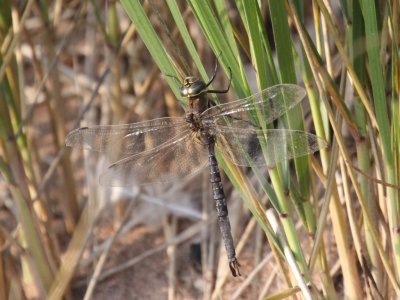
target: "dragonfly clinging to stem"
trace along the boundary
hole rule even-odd
[[[109,186],[127,186],[135,184],[147,184],[173,181],[193,173],[203,168],[208,162],[213,196],[215,202],[220,230],[222,235],[232,276],[240,275],[239,266],[232,237],[226,201],[217,160],[215,154],[215,149],[239,166],[266,166],[270,168],[283,161],[312,153],[328,145],[324,140],[312,134],[302,131],[282,129],[269,129],[258,124],[251,115],[255,115],[265,125],[270,123],[298,104],[305,97],[305,91],[297,85],[287,84],[275,85],[249,97],[226,103],[212,106],[207,94],[218,94],[227,93],[230,87],[231,77],[228,86],[225,90],[212,90],[208,88],[216,77],[218,63],[216,66],[213,75],[207,84],[197,77],[190,76],[185,78],[180,89],[181,96],[188,98],[188,106],[185,117],[168,117],[130,124],[83,127],[70,132],[66,138],[66,146],[79,147],[95,151],[106,153],[113,162],[100,177],[100,183]]]

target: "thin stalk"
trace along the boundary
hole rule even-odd
[[[384,162],[386,177],[389,184],[396,184],[396,173],[393,162],[394,157],[390,135],[389,115],[387,110],[386,95],[384,85],[383,71],[381,67],[379,41],[380,36],[379,33],[376,6],[374,1],[367,0],[360,3],[365,23],[365,29],[368,33],[366,36],[366,44],[372,89],[373,96],[373,100],[379,132],[383,150]],[[400,221],[399,215],[398,196],[396,189],[387,187],[389,219],[389,226],[391,229],[390,233],[392,241],[394,259],[396,267],[397,276],[399,279],[400,273],[400,236],[395,228],[397,228]]]
[[[335,123],[331,107],[324,97],[323,99],[327,110],[335,137],[338,142],[339,148],[346,164],[346,167],[355,192],[359,201],[361,207],[363,211],[367,212],[357,180],[352,167],[349,163],[351,161],[346,147],[339,129]],[[400,295],[400,288],[391,269],[388,261],[385,256],[385,252],[379,240],[379,235],[373,227],[369,225],[373,222],[368,213],[366,213],[365,223],[371,228],[371,233],[375,243],[376,243],[379,254],[390,281],[397,294]],[[311,50],[308,39],[306,38],[306,34],[298,22],[298,18],[294,18],[295,24],[304,45],[309,62],[316,62],[316,60],[312,57],[314,54]],[[349,292],[355,297],[360,294],[360,286],[355,290],[355,285],[354,278],[358,278],[358,276],[353,276],[350,274],[348,279],[349,280]],[[324,71],[311,64],[311,65],[315,79],[319,78],[317,71]],[[323,89],[320,80],[316,80],[318,87],[322,94]],[[356,272],[354,261],[352,258],[349,262],[353,261],[353,268],[348,269],[352,272]],[[343,266],[349,267],[349,264]],[[333,215],[331,219],[335,219]]]
[[[292,52],[291,43],[289,27],[287,21],[281,21],[287,19],[284,3],[280,1],[273,1],[269,3],[271,15],[272,27],[274,34],[274,39],[277,52],[278,60],[281,73],[281,82],[288,83],[296,83],[296,76],[294,68],[294,60]],[[306,264],[304,255],[292,218],[291,208],[288,202],[284,190],[288,189],[282,185],[282,177],[278,175],[279,170],[273,170],[269,172],[275,190],[283,210],[279,212],[281,217],[285,216],[282,220],[282,224],[287,236],[289,244],[299,264],[300,268],[305,275],[306,279],[310,279],[310,274]],[[294,159],[297,178],[299,184],[301,197],[308,200],[310,191],[309,189],[310,185],[308,169],[309,170],[307,156]],[[300,105],[287,113],[285,119],[290,129],[304,130],[304,125],[302,117],[302,110]],[[284,178],[288,177],[288,169],[284,168]]]
[[[21,122],[21,101],[19,92],[18,69],[16,63],[14,50],[19,45],[18,42],[28,14],[32,3],[28,3],[25,9],[23,17],[19,23],[14,26],[11,16],[11,10],[7,11],[3,11],[0,18],[2,25],[7,25],[8,27],[2,27],[1,36],[5,36],[4,31],[15,30],[13,39],[6,53],[0,55],[1,66],[0,69],[0,169],[11,195],[13,202],[13,206],[18,224],[18,239],[23,248],[29,255],[21,258],[22,272],[23,279],[34,286],[43,296],[51,284],[52,274],[49,261],[44,248],[38,221],[32,206],[31,191],[26,173],[26,169],[30,169],[30,165],[25,165],[21,152],[26,151],[26,136],[16,137],[15,132]],[[8,21],[4,20],[9,17]]]
[[[7,295],[10,294],[8,282],[6,281],[11,281],[11,278],[7,278],[7,274],[5,266],[6,264],[6,259],[9,258],[9,255],[1,255],[0,260],[0,299],[7,299]],[[4,231],[3,227],[1,225],[0,230],[0,245],[5,245],[6,239],[6,238],[3,233]],[[9,260],[8,264],[12,265],[12,261],[10,260]]]
[[[49,77],[47,84],[46,102],[52,126],[52,132],[55,143],[55,147],[58,153],[64,146],[64,142],[66,134],[64,115],[65,105],[61,91],[61,84],[58,70],[56,66],[52,71],[52,76]],[[65,216],[65,223],[67,231],[71,233],[75,227],[76,219],[79,213],[77,195],[75,187],[71,161],[67,154],[61,158],[61,162],[60,166],[62,175],[64,180],[61,188],[63,191],[60,196],[59,202],[63,209],[63,212]],[[50,28],[46,32],[46,36],[45,51],[49,57],[56,57],[55,43],[56,43],[54,33]]]
[[[304,81],[311,110],[314,127],[317,135],[329,141],[330,139],[330,134],[327,114],[319,98],[318,91],[313,83],[312,74],[309,64],[304,54],[303,55],[302,65],[305,67],[300,68],[303,80]],[[324,250],[323,240],[316,236],[317,230],[317,221],[309,223],[308,230],[314,237],[314,242],[318,245],[317,248],[319,248],[317,262],[319,267],[324,275],[323,280],[327,295],[331,298],[336,298],[336,294],[332,278],[329,275],[329,270],[326,259],[326,254]],[[316,47],[321,53],[323,48],[322,44],[321,21],[320,14],[317,6],[313,1],[314,22],[316,31],[317,41]],[[325,172],[326,170],[326,162],[328,162],[330,157],[328,149],[320,149],[321,162],[325,165]],[[314,197],[315,214],[314,218],[320,214],[316,197]],[[313,264],[309,263],[310,272],[313,272]],[[311,256],[311,261],[313,260],[313,256]],[[308,220],[312,220],[311,216]]]
[[[56,300],[61,299],[66,292],[68,288],[80,259],[87,241],[87,236],[94,224],[95,216],[92,212],[97,210],[90,206],[90,203],[94,203],[94,199],[89,198],[82,211],[81,216],[73,233],[72,238],[63,256],[63,258],[57,272],[52,279],[52,283],[47,296],[47,299],[52,300]],[[93,196],[91,193],[89,197]]]
[[[335,45],[346,68],[348,75],[351,79],[354,86],[364,106],[371,121],[373,127],[376,128],[378,127],[377,122],[374,111],[370,103],[363,85],[362,85],[351,64],[350,60],[344,47],[341,41],[342,40],[339,35],[334,24],[331,19],[331,17],[324,4],[321,0],[316,0],[323,16],[325,18],[326,24],[332,39]],[[336,101],[336,96],[330,91],[334,101]],[[318,70],[325,76],[323,68]],[[343,115],[345,121],[348,122],[346,114]],[[340,108],[341,103],[337,102],[338,108]],[[350,123],[349,126],[353,127],[354,125]],[[328,80],[325,84],[329,83]]]
[[[353,1],[350,11],[351,22],[346,22],[350,24],[347,29],[347,35],[349,38],[349,53],[355,72],[360,79],[361,84],[365,84],[365,45],[363,41],[365,40],[364,27],[360,6],[358,1]],[[358,96],[354,94],[355,110],[355,121],[358,127],[360,134],[360,139],[356,144],[358,165],[361,171],[371,176],[370,154],[367,141],[367,125],[366,112]],[[382,265],[380,260],[374,243],[367,227],[364,227],[366,243],[371,264],[372,272],[376,283],[381,289],[383,282]],[[369,213],[374,219],[378,219],[378,202],[374,200],[372,186],[366,176],[360,175],[360,187],[368,209]],[[378,228],[378,224],[375,224],[376,228]]]
[[[360,9],[358,2],[354,1],[350,10],[349,8],[347,17],[352,19],[345,23],[350,25],[346,27],[346,32],[348,37],[349,55],[355,71],[362,84],[365,84],[364,73],[365,46],[363,42],[365,38],[363,32],[363,22]],[[355,121],[357,125],[360,136],[356,141],[357,157],[359,168],[366,174],[370,174],[370,163],[366,132],[367,127],[366,116],[366,112],[358,96],[354,94],[355,108]],[[365,225],[365,236],[372,272],[375,278],[375,282],[379,287],[382,283],[382,266],[374,243],[367,227]],[[378,219],[377,210],[377,203],[373,198],[372,186],[368,181],[368,177],[360,175],[360,187],[370,215],[374,218]],[[360,239],[358,231],[354,229],[352,229],[355,247],[359,260],[363,266],[364,259],[362,257]],[[347,201],[347,210],[349,214],[349,221],[353,228],[354,216],[350,201]],[[346,179],[344,169],[342,173],[345,181]],[[374,224],[377,229],[379,224]],[[341,167],[343,163],[341,160]]]
[[[37,288],[44,292],[49,289],[52,279],[52,273],[46,255],[38,229],[38,225],[34,219],[32,209],[27,203],[32,200],[26,198],[27,194],[23,195],[22,190],[28,190],[21,185],[25,182],[20,178],[14,182],[10,182],[10,191],[16,206],[17,218],[21,225],[21,229],[19,237],[21,245],[26,248],[32,257],[34,264],[30,264],[26,260],[22,260],[22,264],[24,265],[27,271],[26,278],[33,278]],[[15,171],[19,167],[13,166],[14,161],[10,159],[9,164],[12,169],[13,177],[16,175],[20,177],[21,174],[17,175]],[[20,169],[23,170],[23,169],[20,164]],[[38,273],[39,277],[34,275]],[[35,266],[35,270],[31,268]],[[6,147],[9,148],[16,148],[14,147]]]
[[[123,105],[122,100],[122,92],[120,83],[121,77],[121,69],[120,60],[115,58],[118,56],[118,48],[120,37],[119,21],[117,13],[116,2],[109,6],[107,24],[107,40],[110,41],[111,47],[108,52],[110,61],[114,62],[109,64],[111,67],[111,89],[110,87],[111,95],[111,100],[110,105],[112,112],[112,116],[111,121],[114,125],[120,123],[124,116],[126,110]]]
[[[354,254],[350,252],[350,238],[347,234],[347,230],[345,226],[345,217],[341,208],[339,196],[337,192],[337,187],[335,183],[332,184],[332,196],[329,209],[331,216],[333,228],[340,260],[342,265],[346,294],[349,298],[354,299],[361,293],[361,287],[359,281],[355,279],[359,277],[356,271],[356,263],[354,258]],[[310,47],[308,44],[308,40],[305,36],[304,27],[300,23],[296,12],[293,8],[293,19],[303,45],[310,69],[314,73],[313,76],[316,80],[318,76],[310,58]],[[329,162],[330,161],[328,152],[323,150],[321,153],[323,170],[325,174],[328,174]],[[319,111],[319,100],[318,103],[316,97],[310,99],[310,102],[316,102],[310,106],[318,109]],[[323,90],[317,79],[316,82],[322,96]],[[321,125],[317,129],[319,130],[318,134],[324,134]],[[328,114],[331,122],[335,122],[331,114]],[[288,3],[292,8],[293,6],[292,0]],[[317,230],[323,230],[320,226]],[[329,107],[327,106],[327,110],[329,113]],[[313,97],[316,94],[312,94]],[[335,164],[331,164],[333,167]],[[351,284],[350,282],[355,282]]]

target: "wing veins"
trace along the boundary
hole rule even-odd
[[[245,98],[211,107],[205,111],[201,115],[203,119],[212,118],[216,118],[242,112],[247,112],[255,110],[259,110],[263,112],[263,122],[269,123],[281,116],[287,111],[291,109],[295,106],[305,97],[305,93],[304,89],[297,85],[289,84],[280,84],[268,88],[260,92]]]

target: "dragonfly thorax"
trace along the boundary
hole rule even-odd
[[[193,76],[189,76],[184,79],[182,87],[180,89],[181,96],[184,97],[192,98],[200,96],[203,93],[207,91],[207,86],[205,82],[198,78]]]

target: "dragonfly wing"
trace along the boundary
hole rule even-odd
[[[252,128],[235,128],[224,126],[218,126],[217,148],[237,165],[242,166],[249,166],[253,165],[260,166],[266,166],[270,168],[274,167],[277,163],[294,158],[314,153],[320,149],[327,147],[327,142],[313,134],[302,131],[295,130],[279,129],[259,130]]]
[[[100,184],[108,186],[128,186],[134,184],[165,183],[176,181],[203,169],[207,162],[207,149],[199,142],[194,137],[194,133],[187,129],[187,132],[177,136],[172,140],[149,151],[127,157],[109,166],[106,172],[100,176]]]
[[[66,138],[66,146],[73,147],[78,147],[107,154],[111,161],[115,161],[133,154],[149,150],[164,143],[178,134],[184,132],[188,128],[187,124],[183,118],[161,118],[152,120],[130,124],[114,125],[110,125],[87,127],[76,129],[69,133]]]
[[[241,119],[248,119],[247,112],[252,111],[257,111],[257,113],[262,114],[262,118],[266,124],[270,123],[298,104],[306,95],[305,91],[301,86],[290,84],[280,84],[268,88],[258,93],[252,95],[246,98],[241,99],[224,104],[214,106],[203,112],[202,117],[203,119],[220,117],[234,114]]]

